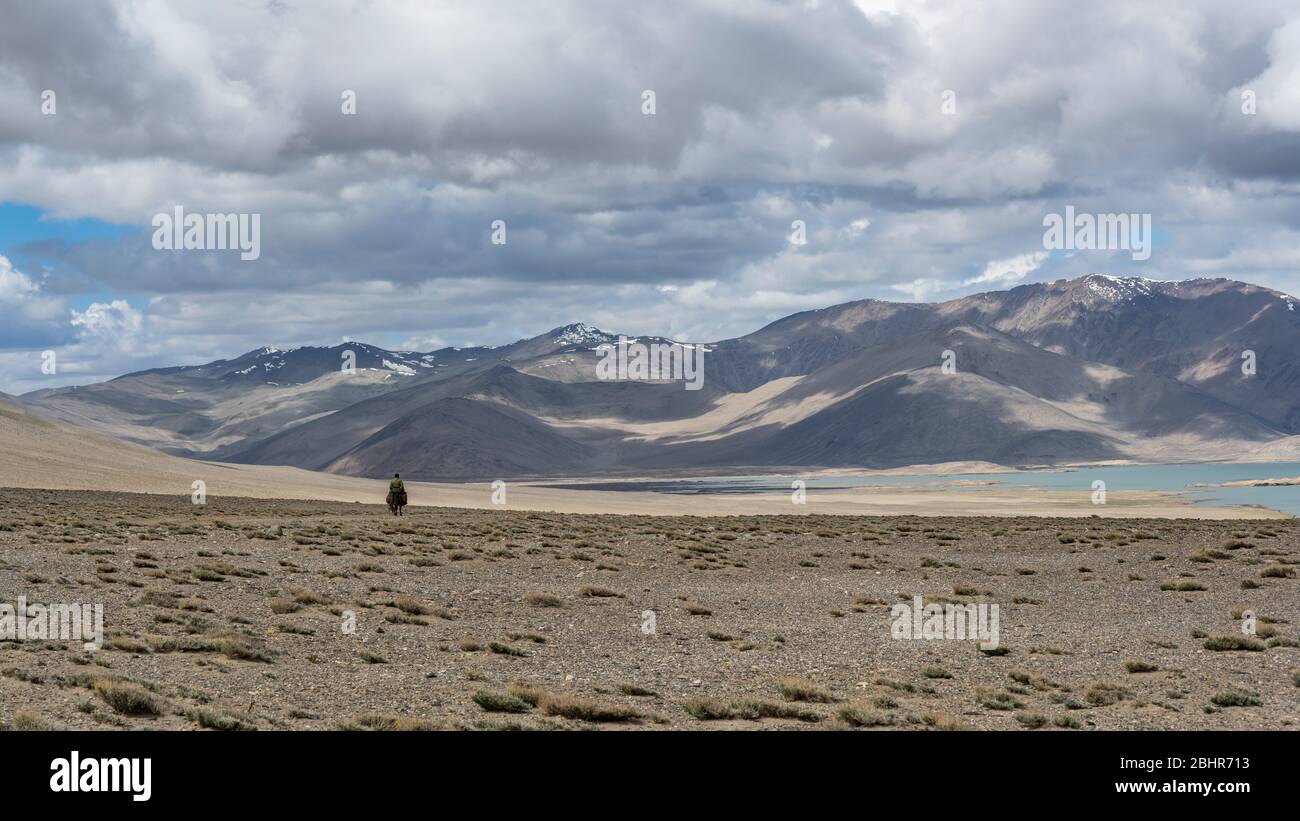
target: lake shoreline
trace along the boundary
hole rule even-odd
[[[816,493],[823,502],[845,496],[857,497],[852,501],[840,499],[836,505],[890,513],[932,506],[940,516],[958,510],[1000,515],[1000,510],[1017,509],[1016,515],[1035,515],[1034,509],[1050,508],[1051,514],[1083,515],[1122,502],[1128,512],[1133,508],[1174,507],[1200,519],[1211,509],[1261,512],[1284,517],[1300,514],[1300,499],[1292,500],[1269,491],[1300,484],[1300,479],[1263,478],[1289,473],[1300,474],[1300,463],[1235,463],[1108,464],[1061,468],[983,470],[983,463],[960,463],[962,467],[946,474],[933,471],[817,471],[805,473],[662,478],[646,477],[538,481],[529,484],[553,492],[597,494],[652,494],[680,499],[737,498],[756,504],[765,497],[776,499],[804,492],[809,500]],[[1223,481],[1196,481],[1202,478],[1219,478]],[[959,494],[958,500],[938,493]],[[1235,478],[1251,473],[1260,478]],[[915,495],[915,499],[902,498],[903,493]],[[1014,504],[1009,500],[1018,497],[1023,504]],[[877,498],[863,501],[864,493]]]

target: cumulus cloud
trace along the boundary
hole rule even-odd
[[[268,344],[328,344],[344,336],[402,347],[506,342],[579,319],[616,331],[712,340],[745,332],[787,313],[856,298],[945,299],[978,290],[1099,270],[1172,279],[1211,273],[1296,291],[1297,222],[1289,204],[1300,191],[1300,11],[1290,2],[1141,4],[994,0],[973,11],[965,2],[676,0],[656,5],[520,2],[224,4],[49,0],[8,9],[0,43],[0,192],[58,218],[95,218],[138,228],[112,238],[22,245],[5,251],[24,274],[0,274],[0,308],[22,320],[0,333],[0,350],[102,340],[105,350],[152,364],[202,361]],[[1089,213],[1150,212],[1159,242],[1148,262],[1103,251],[1047,256],[1041,249],[1042,217],[1069,204]],[[254,262],[224,251],[156,251],[149,242],[151,218],[178,205],[189,211],[261,214],[262,255]],[[791,247],[791,221],[806,223],[808,245]],[[57,114],[41,113],[42,91],[56,92]],[[490,242],[495,219],[507,224],[507,244]],[[355,93],[356,114],[343,114],[343,93]],[[655,92],[655,113],[641,110],[646,90]]]
[[[12,263],[6,258],[0,255],[0,304],[12,305],[26,301],[36,294],[38,289],[30,278],[13,268]]]
[[[60,298],[43,293],[40,283],[16,268],[6,256],[0,256],[0,349],[41,347],[63,341],[66,337],[66,328],[62,325],[67,313]]]
[[[979,276],[966,279],[962,286],[988,286],[1000,289],[1014,285],[1025,279],[1027,275],[1039,268],[1049,255],[1047,250],[1019,255],[1007,259],[990,261]]]
[[[1268,66],[1257,76],[1233,90],[1226,102],[1226,108],[1231,115],[1253,105],[1259,126],[1265,129],[1293,133],[1300,132],[1300,17],[1287,22],[1270,35],[1267,46]]]
[[[83,311],[69,307],[63,297],[46,293],[40,283],[15,268],[8,258],[0,256],[0,340],[0,389],[20,392],[71,383],[76,384],[104,379],[138,367],[151,367],[159,364],[155,359],[162,351],[147,339],[145,314],[124,300],[114,300],[108,303],[91,302]],[[43,368],[43,355],[51,349],[57,354],[58,366],[52,373]]]
[[[101,350],[105,349],[126,352],[139,352],[143,325],[143,314],[124,300],[114,300],[109,303],[92,303],[84,310],[71,310],[70,324],[80,330],[79,337],[82,343],[96,346]]]

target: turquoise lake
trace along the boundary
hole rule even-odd
[[[1260,462],[1145,465],[1028,470],[1003,473],[930,474],[852,477],[846,476],[805,479],[809,492],[837,492],[864,485],[895,485],[957,481],[993,482],[1003,486],[1020,486],[1051,490],[1074,490],[1090,495],[1093,481],[1104,480],[1107,490],[1135,490],[1180,492],[1197,504],[1262,506],[1300,516],[1300,486],[1254,487],[1196,487],[1197,484],[1214,484],[1255,479],[1300,477],[1300,462]],[[683,494],[742,493],[789,491],[791,482],[800,476],[765,475],[740,477],[707,477],[698,479],[639,482],[606,482],[578,485],[559,485],[576,489],[635,490]],[[942,489],[975,492],[996,485]]]

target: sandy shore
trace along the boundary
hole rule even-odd
[[[1192,505],[1173,492],[1110,491],[1105,505],[1094,505],[1088,492],[1047,491],[1028,488],[927,489],[878,487],[824,492],[808,490],[805,504],[795,504],[788,493],[679,495],[647,491],[578,490],[547,487],[548,482],[506,483],[504,505],[493,504],[493,489],[489,483],[407,483],[411,506],[469,508],[583,514],[674,515],[715,516],[808,514],[849,515],[1006,516],[1141,518],[1253,519],[1291,518],[1286,514],[1266,508]],[[105,475],[88,472],[73,476],[28,478],[0,470],[0,488],[86,490],[190,496],[194,480],[203,480],[207,498],[249,498],[381,503],[387,490],[384,481],[330,475],[291,468],[187,462],[183,472],[147,476]]]
[[[1174,493],[1115,491],[1108,493],[1106,505],[1092,505],[1089,491],[1072,492],[997,488],[968,490],[858,489],[819,493],[809,489],[805,504],[794,504],[789,493],[676,495],[651,492],[565,490],[523,484],[507,486],[506,509],[571,513],[712,516],[786,514],[855,515],[1004,516],[1147,518],[1256,519],[1291,518],[1285,514],[1262,508],[1193,506]],[[478,508],[492,508],[490,485],[411,484],[411,504]]]
[[[602,514],[726,516],[774,514],[981,516],[1012,516],[1142,518],[1254,519],[1291,518],[1286,514],[1266,508],[1194,505],[1175,493],[1135,491],[1110,491],[1105,505],[1093,505],[1089,490],[1074,492],[998,487],[957,490],[942,487],[865,487],[831,492],[808,489],[805,504],[795,504],[790,493],[718,494],[681,495],[647,491],[580,490],[550,487],[548,481],[506,483],[504,505],[495,505],[490,483],[407,483],[412,506],[494,509],[583,514]],[[202,480],[207,498],[228,497],[372,503],[383,502],[387,482],[273,466],[236,465],[175,459],[176,465],[160,471],[90,469],[61,472],[15,472],[0,464],[0,487],[121,492],[191,496],[195,480]]]
[[[829,492],[808,489],[806,504],[793,504],[790,493],[683,495],[636,491],[581,490],[547,487],[552,481],[509,482],[504,509],[564,513],[721,516],[771,514],[998,516],[1199,518],[1204,519],[1286,518],[1286,514],[1264,508],[1192,505],[1176,493],[1110,491],[1105,505],[1093,505],[1089,489],[1072,492],[1000,487],[954,490],[959,482],[920,484],[909,487],[865,487]],[[17,411],[0,409],[0,488],[80,490],[191,496],[198,480],[208,498],[244,498],[379,503],[386,493],[386,482],[275,466],[239,465],[186,459],[48,422]],[[494,509],[490,483],[407,483],[412,505]],[[984,463],[949,463],[886,471],[800,471],[809,478],[914,473],[928,475],[1008,470]],[[584,482],[566,478],[566,485]]]

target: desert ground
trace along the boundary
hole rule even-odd
[[[190,497],[198,480],[208,498],[240,497],[374,503],[383,501],[387,482],[279,466],[242,465],[182,458],[48,420],[0,402],[0,487],[63,490],[85,490]],[[1102,508],[1092,503],[1090,487],[1083,480],[1077,494],[1010,486],[958,490],[949,483],[918,482],[915,486],[861,487],[849,492],[821,493],[809,489],[806,505],[793,506],[790,493],[675,495],[636,490],[612,491],[554,487],[599,480],[566,479],[508,482],[505,503],[508,510],[584,514],[671,515],[722,516],[799,513],[849,515],[1096,516]],[[1139,491],[1110,491],[1103,511],[1108,517],[1285,518],[1283,514],[1263,508],[1193,505],[1177,494]],[[491,482],[441,483],[407,482],[413,504],[463,508],[498,509]],[[944,474],[1005,471],[1003,467],[981,462],[949,463],[881,471],[803,470],[795,474],[809,479],[850,475]]]
[[[1300,727],[1300,530],[1291,519],[1208,520],[1155,518],[801,515],[685,516],[615,515],[415,506],[397,519],[380,506],[340,502],[212,497],[197,507],[185,491],[167,495],[0,489],[0,603],[103,603],[106,641],[97,651],[61,641],[0,641],[0,722],[11,728],[238,729],[988,729],[1275,729]],[[895,640],[890,608],[919,595],[928,603],[986,603],[1000,606],[1000,649],[983,653],[975,640]],[[1253,636],[1241,631],[1246,610],[1257,617]]]

